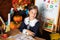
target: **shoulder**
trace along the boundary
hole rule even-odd
[[[40,24],[39,20],[36,24]]]
[[[24,19],[24,23],[27,25],[29,21],[29,17],[27,17]]]
[[[40,22],[39,21],[34,25],[36,26],[40,26]]]

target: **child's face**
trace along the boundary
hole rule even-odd
[[[37,13],[37,9],[33,9],[29,11],[29,16],[33,18],[35,18]]]

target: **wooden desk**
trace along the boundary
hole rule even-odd
[[[45,28],[44,29],[44,30],[49,32],[53,32],[53,30]]]
[[[22,33],[17,29],[15,30],[13,30],[7,33],[9,36],[13,36],[17,34],[18,34]],[[36,40],[45,40],[45,39],[37,37],[33,38]],[[2,39],[4,38],[0,39],[1,40],[8,40],[6,39]],[[12,38],[11,40],[13,40]],[[1,37],[0,36],[0,38],[1,38]]]

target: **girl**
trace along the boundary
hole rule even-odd
[[[25,34],[32,36],[38,36],[38,28],[40,27],[40,23],[39,22],[36,18],[37,18],[38,9],[37,6],[31,6],[29,9],[29,16],[26,18],[25,19],[22,23],[20,27],[20,31]]]

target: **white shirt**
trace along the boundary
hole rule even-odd
[[[35,25],[38,21],[39,20],[35,19],[31,21],[30,22],[29,17],[25,18],[24,22],[27,26],[28,24],[32,27],[36,26]]]

